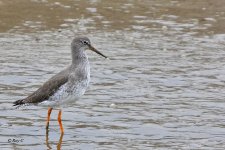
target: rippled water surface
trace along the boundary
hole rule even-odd
[[[225,149],[225,58],[225,32],[224,28],[225,8],[224,2],[216,0],[195,1],[137,0],[112,1],[108,0],[71,1],[29,0],[13,1],[0,0],[0,7],[0,113],[0,149],[108,149],[141,149],[221,149]],[[58,110],[53,110],[51,118],[49,134],[46,134],[45,123],[48,109],[36,106],[25,107],[17,109],[11,106],[13,101],[23,98],[34,91],[48,79],[71,63],[70,48],[70,41],[77,35],[87,35],[95,47],[111,59],[107,60],[92,52],[88,52],[91,68],[91,84],[84,96],[73,105],[63,108],[63,123],[65,130],[65,134],[61,136],[57,120]]]

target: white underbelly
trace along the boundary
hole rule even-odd
[[[49,99],[40,103],[42,105],[53,106],[57,106],[67,104],[75,101],[79,99],[85,92],[88,86],[89,82],[89,80],[83,80],[85,81],[81,81],[69,86],[68,83],[65,84],[60,87],[53,95],[49,97]]]

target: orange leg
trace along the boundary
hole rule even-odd
[[[48,114],[46,124],[46,129],[50,128],[49,127],[50,116],[53,108],[49,107],[48,110]]]
[[[59,110],[58,117],[58,121],[60,128],[61,133],[64,133],[64,130],[62,125],[61,114],[62,114],[61,110]]]

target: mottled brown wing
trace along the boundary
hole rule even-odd
[[[54,94],[54,92],[58,90],[60,86],[61,86],[68,81],[68,69],[67,69],[65,70],[64,70],[54,76],[42,85],[38,90],[34,92],[26,98],[24,99],[18,100],[14,102],[14,106],[19,105],[21,105],[27,103],[39,103],[43,101],[48,99],[48,98]]]

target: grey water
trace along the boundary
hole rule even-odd
[[[64,0],[57,2],[48,0],[8,1],[2,0],[0,4],[0,119],[0,149],[99,149],[128,149],[132,150],[167,149],[225,149],[225,143],[225,58],[225,34],[224,29],[225,5],[220,1],[193,1],[139,0],[111,1],[107,0],[71,1]],[[42,107],[34,106],[15,108],[11,105],[14,101],[25,97],[34,91],[52,76],[66,67],[71,62],[70,49],[70,44],[73,38],[79,35],[84,35],[90,38],[92,45],[111,59],[107,60],[90,51],[88,53],[91,66],[91,84],[84,96],[74,104],[62,109],[62,117],[65,133],[61,136],[57,120],[58,110],[53,110],[48,134],[46,134],[45,126],[47,114],[47,109]]]

